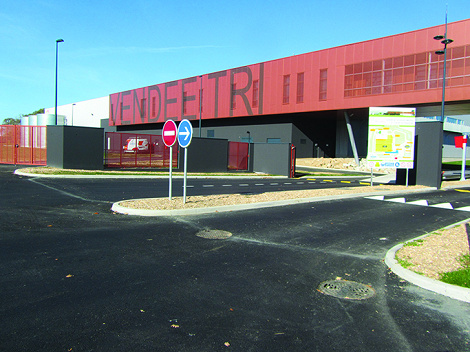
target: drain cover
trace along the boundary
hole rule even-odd
[[[330,280],[321,283],[317,290],[325,294],[339,298],[357,300],[361,300],[370,298],[375,295],[375,291],[372,287],[356,282],[344,280]]]
[[[220,230],[202,230],[197,233],[196,236],[207,239],[226,239],[232,236],[231,232]]]

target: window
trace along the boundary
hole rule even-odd
[[[259,80],[254,80],[253,83],[252,102],[252,106],[253,108],[257,108],[259,105]]]
[[[289,104],[290,85],[290,75],[284,75],[283,78],[283,104]]]
[[[210,138],[214,138],[215,136],[215,130],[207,130],[207,137]]]
[[[326,100],[327,98],[327,69],[321,69],[320,72],[319,92],[319,100]]]
[[[267,138],[267,143],[272,144],[280,144],[281,142],[281,138]]]
[[[303,72],[297,74],[297,94],[296,103],[303,103],[304,101],[304,74]]]
[[[378,94],[411,91],[417,91],[426,89],[441,88],[442,84],[443,68],[444,64],[442,55],[437,55],[433,52],[424,52],[420,53],[396,57],[373,61],[371,66],[370,62],[358,63],[345,66],[344,93],[344,97],[353,97]],[[461,86],[470,81],[470,51],[464,46],[448,48],[447,59],[447,78],[446,83],[450,86]]]

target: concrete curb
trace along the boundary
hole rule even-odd
[[[148,216],[171,216],[194,215],[229,212],[265,208],[307,203],[320,202],[332,200],[345,199],[364,197],[380,194],[385,195],[402,194],[407,192],[405,191],[383,191],[379,192],[375,191],[376,192],[355,193],[342,195],[302,198],[290,199],[266,202],[259,202],[233,205],[199,208],[164,210],[153,210],[128,208],[121,205],[123,201],[117,202],[113,204],[111,210],[115,212],[127,215]],[[408,193],[423,193],[435,188],[422,188],[424,189],[414,190]]]
[[[46,178],[79,179],[81,178],[85,179],[89,178],[100,179],[163,179],[168,179],[170,175],[119,175],[115,174],[105,175],[64,175],[42,174],[37,174],[24,172],[19,169],[14,171],[15,175],[27,177]],[[261,175],[251,175],[229,176],[217,175],[219,176],[194,176],[188,175],[187,177],[191,179],[234,179],[238,178],[253,179],[289,179],[285,176],[270,176],[259,174]],[[185,177],[181,175],[173,175],[172,178],[175,179],[182,179]]]
[[[403,279],[415,285],[430,291],[464,302],[470,303],[470,289],[454,285],[449,284],[420,275],[410,270],[404,268],[395,260],[396,252],[402,248],[404,244],[398,244],[388,251],[385,258],[385,263],[390,269],[390,270]],[[430,234],[426,234],[406,242],[413,241],[427,237]],[[467,220],[445,227],[450,228],[461,224],[467,222]]]

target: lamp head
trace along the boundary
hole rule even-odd
[[[64,42],[64,40],[62,39],[58,39],[57,38],[56,43]]]
[[[440,35],[438,35],[433,38],[436,40],[440,40],[444,39],[444,36]]]

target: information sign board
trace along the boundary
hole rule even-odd
[[[384,107],[370,107],[369,112],[368,157],[367,155],[368,166],[371,168],[404,168],[408,169],[413,168],[414,158],[415,126],[415,120],[416,108]]]

